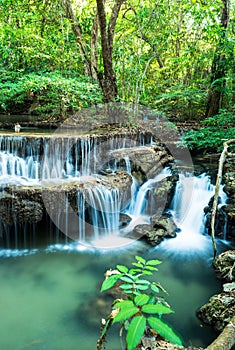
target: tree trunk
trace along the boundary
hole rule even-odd
[[[71,23],[72,28],[77,44],[78,45],[81,57],[84,68],[84,74],[94,79],[97,79],[97,76],[93,67],[91,61],[89,57],[89,52],[87,52],[86,45],[86,41],[83,34],[81,26],[75,14],[74,13],[70,0],[60,0],[61,2],[62,7],[64,8],[66,17],[68,18]]]
[[[225,78],[228,70],[227,63],[227,59],[225,54],[226,36],[229,20],[229,0],[222,0],[222,10],[220,22],[221,26],[220,38],[215,52],[211,70],[211,87],[209,91],[206,111],[205,116],[210,117],[218,114],[220,109],[223,95],[223,89],[225,85],[225,80],[222,78]]]
[[[107,27],[107,22],[104,3],[104,0],[96,0],[99,22],[101,38],[102,54],[103,65],[104,69],[104,73],[99,75],[99,80],[104,96],[104,100],[106,103],[115,101],[118,95],[118,92],[116,80],[116,75],[113,68],[112,58],[112,54],[114,34],[116,23],[121,6],[124,0],[116,0],[113,6],[110,21]]]
[[[96,12],[91,30],[90,46],[91,50],[90,54],[91,64],[92,76],[94,79],[98,81],[98,39],[98,16],[97,12]]]

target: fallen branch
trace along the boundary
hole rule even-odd
[[[205,350],[230,350],[233,346],[235,343],[235,314],[229,323],[228,323],[220,334]]]
[[[216,255],[217,249],[216,245],[215,236],[215,220],[218,202],[219,194],[219,190],[221,182],[223,169],[224,162],[225,162],[228,151],[229,146],[231,143],[235,143],[235,139],[234,139],[224,142],[223,146],[224,146],[223,150],[220,156],[217,176],[215,188],[215,193],[212,207],[211,220],[211,233],[213,246],[214,252],[214,258]]]

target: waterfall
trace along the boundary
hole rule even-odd
[[[152,179],[147,180],[142,186],[139,186],[137,181],[133,176],[133,181],[131,191],[131,200],[128,208],[123,212],[133,218],[127,228],[125,228],[124,232],[129,231],[134,228],[137,224],[150,223],[150,215],[153,215],[157,211],[156,205],[152,205],[149,210],[148,202],[149,200],[149,195],[156,185],[156,184],[172,174],[170,168],[165,168]]]
[[[214,193],[214,185],[211,184],[210,178],[207,174],[203,174],[197,177],[190,174],[180,174],[178,183],[177,183],[173,200],[171,213],[175,222],[180,229],[180,232],[178,233],[176,238],[166,240],[161,243],[159,247],[166,252],[177,256],[180,253],[189,255],[194,253],[198,254],[212,252],[211,237],[205,233],[205,216],[204,209],[208,204]],[[226,196],[224,195],[221,187],[220,192],[222,199],[225,200]]]
[[[0,136],[0,185],[4,192],[4,186],[9,184],[26,186],[31,185],[44,185],[43,180],[57,184],[58,179],[60,184],[67,184],[67,180],[78,181],[83,176],[87,177],[93,174],[96,176],[102,166],[109,165],[109,152],[116,149],[133,147],[152,141],[142,135],[134,140],[119,134],[110,139],[102,139],[85,136],[80,137],[56,135],[52,137],[41,137],[37,139],[24,136]],[[60,241],[60,234],[64,231],[66,238],[71,228],[79,242],[95,242],[105,238],[111,238],[115,247],[115,242],[124,234],[131,231],[138,224],[149,223],[151,215],[155,214],[158,208],[153,193],[155,188],[160,181],[171,175],[171,171],[166,167],[162,172],[152,179],[148,180],[140,186],[137,180],[132,176],[131,196],[129,206],[122,212],[130,216],[132,222],[120,231],[121,196],[118,190],[99,185],[85,187],[84,192],[79,189],[75,193],[75,220],[70,222],[73,210],[66,196],[66,203],[58,203],[58,211],[55,215],[54,223],[57,228],[56,237],[56,242]],[[177,225],[181,231],[176,238],[167,240],[160,245],[170,251],[192,251],[205,249],[210,244],[210,238],[205,234],[204,223],[204,210],[214,193],[214,187],[210,182],[210,177],[204,174],[198,177],[188,174],[180,174],[172,204],[171,213]],[[19,237],[22,233],[25,246],[27,225],[22,232],[22,226],[15,220],[11,226],[0,220],[0,228],[4,235],[4,239],[10,247],[9,240],[14,237],[15,246],[18,246]],[[111,165],[113,172],[117,170],[119,166],[131,175],[131,161],[126,155],[119,165],[114,158]],[[222,203],[220,205],[224,204],[226,197],[221,189],[220,195]],[[13,213],[15,208],[10,208]]]
[[[94,239],[99,239],[103,233],[115,235],[118,231],[119,226],[120,204],[120,195],[118,189],[113,188],[109,189],[102,186],[98,186],[87,189],[87,196],[86,201],[89,206],[88,210],[91,224],[94,230]]]
[[[111,150],[129,147],[134,147],[140,144],[146,144],[150,142],[149,136],[140,134],[134,139],[127,134],[116,135],[111,139],[104,137],[104,139],[94,136],[83,136],[79,137],[58,135],[55,134],[49,137],[43,137],[33,138],[29,136],[0,136],[0,184],[8,183],[26,185],[34,184],[38,185],[42,179],[47,180],[63,180],[83,176],[88,176],[98,172],[108,159],[107,153]]]

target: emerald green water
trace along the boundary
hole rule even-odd
[[[100,296],[99,289],[105,271],[119,263],[130,265],[136,254],[151,258],[157,258],[163,261],[159,268],[159,272],[156,277],[169,292],[167,300],[175,311],[175,314],[168,316],[167,320],[182,336],[186,344],[197,346],[206,346],[216,335],[210,328],[201,326],[195,315],[195,310],[207,301],[212,294],[220,290],[220,284],[216,279],[208,257],[201,258],[197,256],[182,260],[170,260],[161,249],[147,249],[145,245],[137,243],[125,250],[105,252],[106,253],[71,250],[56,250],[43,250],[21,256],[15,251],[15,258],[12,251],[8,251],[9,256],[5,258],[7,251],[0,250],[0,296],[1,323],[0,332],[0,349],[9,350],[37,349],[44,350],[73,350],[77,349],[90,350],[96,349],[96,343],[99,332],[101,318],[107,316],[109,309],[105,315],[100,315],[94,305],[94,300]],[[123,346],[118,336],[118,329],[108,337],[107,350],[122,350]],[[85,303],[92,307],[84,309]]]

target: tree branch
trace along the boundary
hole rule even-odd
[[[92,72],[91,62],[87,53],[86,45],[86,41],[83,34],[81,25],[80,24],[77,18],[74,13],[70,0],[60,0],[60,2],[65,11],[65,15],[69,20],[71,24],[72,28],[75,38],[80,50],[81,56],[85,71],[85,74],[93,78],[94,78]]]
[[[221,182],[223,169],[224,162],[225,162],[228,151],[228,148],[231,143],[235,143],[235,139],[233,139],[225,142],[224,143],[224,147],[222,152],[220,156],[219,163],[218,171],[217,176],[215,188],[215,193],[212,207],[211,220],[211,233],[213,246],[214,252],[214,258],[216,255],[217,249],[216,245],[215,236],[215,220],[217,209],[219,194],[219,190]]]
[[[233,317],[220,334],[205,350],[230,350],[233,346],[235,343],[235,316],[233,316]]]
[[[112,52],[113,47],[113,43],[115,28],[118,16],[122,5],[124,1],[125,0],[116,0],[115,4],[113,6],[111,15],[108,27],[108,41],[111,52]]]

